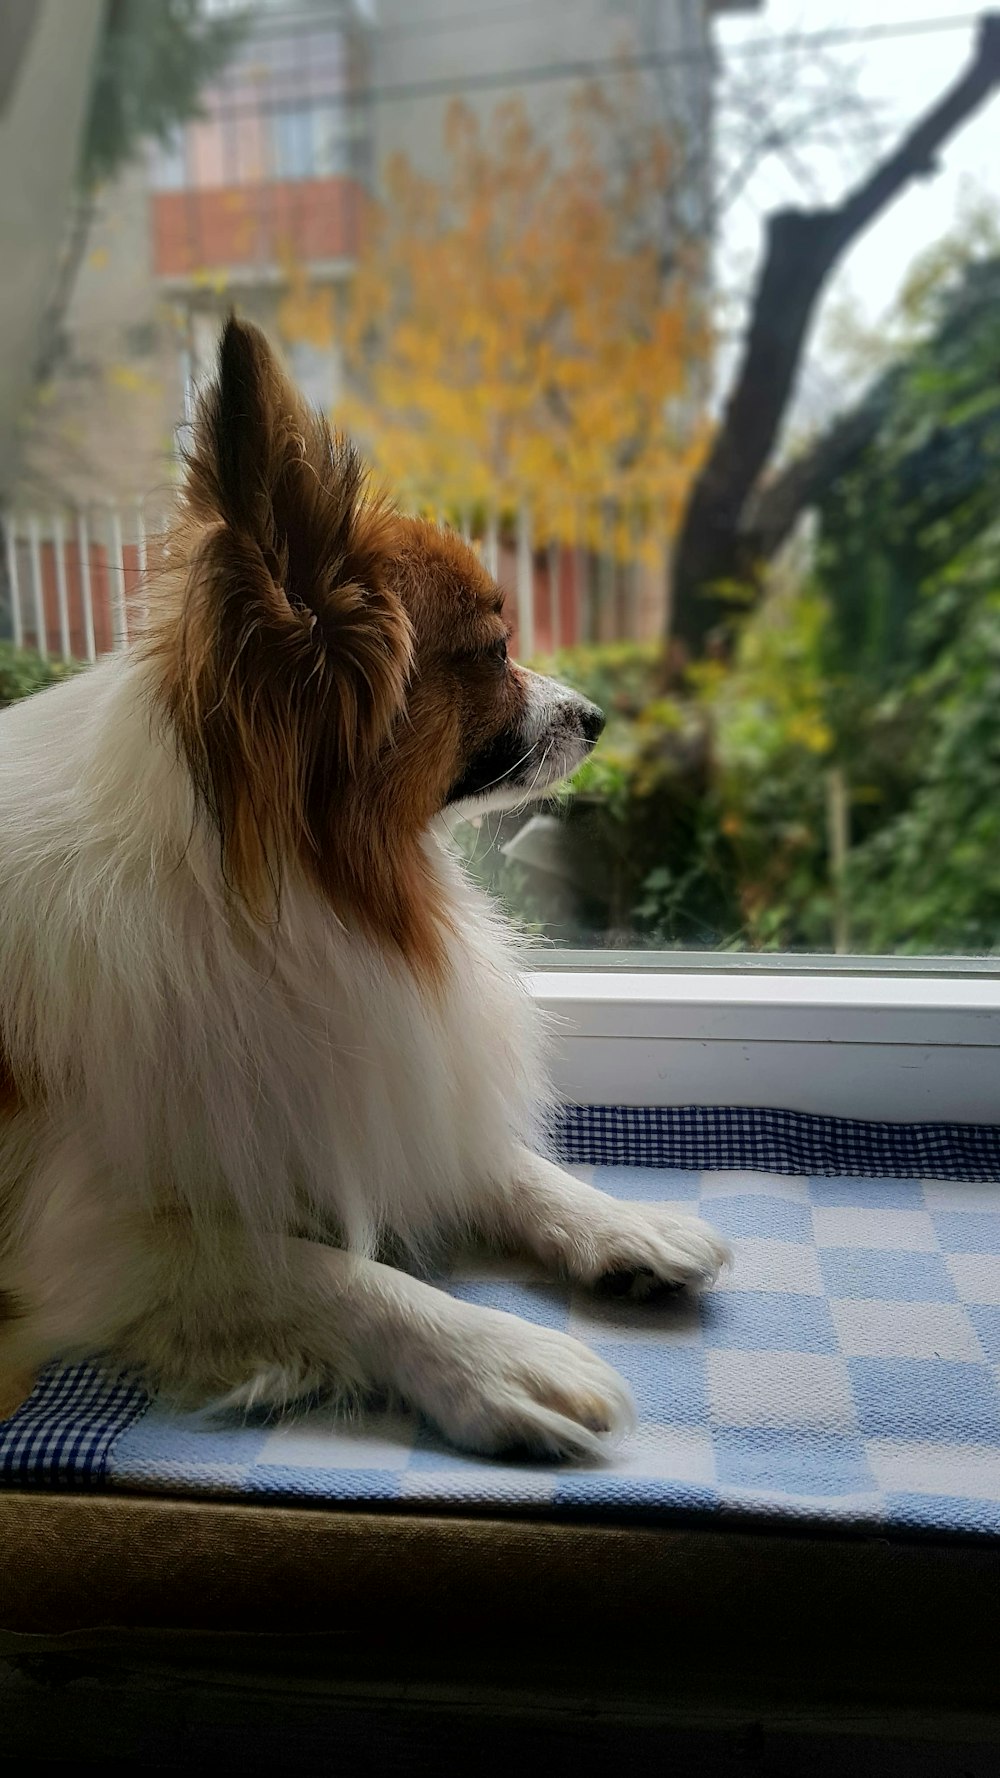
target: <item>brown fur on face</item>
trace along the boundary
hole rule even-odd
[[[179,598],[157,614],[148,645],[159,676],[158,692],[197,791],[219,834],[223,873],[231,892],[257,920],[275,917],[284,875],[294,863],[304,869],[341,917],[430,977],[442,969],[444,931],[422,837],[471,757],[517,723],[525,703],[523,681],[506,659],[500,591],[464,542],[419,520],[404,519],[368,493],[359,459],[298,399],[258,329],[230,319],[221,342],[218,380],[201,402],[174,551],[187,564]]]

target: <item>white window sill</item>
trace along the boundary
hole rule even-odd
[[[576,1103],[769,1106],[838,1116],[893,1121],[1000,1122],[1000,976],[982,968],[946,974],[880,968],[736,969],[726,967],[611,969],[548,968],[527,973],[529,990],[554,1023],[554,1075],[561,1097]]]

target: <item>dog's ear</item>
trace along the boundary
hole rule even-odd
[[[323,419],[309,408],[287,380],[263,333],[231,316],[221,337],[217,380],[201,398],[188,465],[187,498],[201,520],[221,520],[229,536],[216,542],[231,546],[234,577],[220,589],[241,641],[257,625],[277,644],[299,655],[311,674],[326,685],[328,714],[333,715],[347,762],[384,737],[402,700],[410,654],[409,628],[399,601],[385,583],[395,521],[384,503],[366,498],[364,469],[351,444],[332,435]]]
[[[264,866],[272,883],[290,843],[319,857],[328,839],[326,827],[339,787],[385,744],[403,707],[411,659],[411,628],[389,574],[397,521],[385,502],[370,497],[359,457],[298,397],[259,329],[231,317],[222,334],[217,378],[200,399],[186,479],[190,566],[181,621],[166,651],[174,655],[166,699],[195,780],[219,825],[228,877],[249,898]]]

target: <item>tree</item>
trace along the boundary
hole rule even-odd
[[[757,489],[748,503],[742,529],[752,539],[758,562],[769,563],[789,537],[800,515],[809,508],[822,508],[838,481],[876,440],[894,396],[904,382],[906,365],[932,337],[938,350],[949,349],[948,335],[939,333],[944,305],[954,292],[959,297],[978,266],[1000,258],[1000,212],[991,196],[976,192],[960,201],[955,225],[916,258],[904,281],[895,312],[866,327],[846,303],[834,314],[827,335],[841,370],[868,383],[866,393]]]
[[[853,929],[866,948],[994,952],[1000,929],[1000,738],[996,718],[1000,665],[1000,400],[1000,256],[993,231],[993,251],[956,266],[954,241],[928,258],[906,296],[934,324],[881,380],[881,415],[873,437],[824,496],[817,575],[829,608],[824,669],[829,682],[843,688],[836,698],[837,747],[852,794],[852,850],[846,882]]]
[[[100,187],[120,174],[145,141],[167,142],[178,125],[198,115],[199,95],[226,64],[246,29],[243,15],[206,19],[202,0],[109,0],[97,61],[81,151],[76,198],[68,218],[63,247],[49,300],[40,325],[34,372],[36,386],[50,381],[60,357],[62,325],[87,248]]]
[[[380,471],[413,505],[460,516],[529,507],[537,539],[608,547],[601,516],[613,506],[612,553],[629,553],[628,513],[658,511],[668,532],[702,443],[694,411],[686,399],[693,369],[704,352],[696,262],[676,241],[667,266],[660,230],[671,146],[659,130],[638,120],[624,133],[621,112],[603,91],[591,87],[575,101],[564,154],[545,148],[518,102],[501,106],[486,126],[463,104],[452,105],[446,126],[447,174],[439,183],[421,176],[402,158],[386,168],[383,201],[372,208],[358,267],[338,310],[333,294],[314,289],[295,267],[279,320],[287,337],[341,345],[348,389],[337,415],[359,437]]]
[[[988,14],[980,21],[974,55],[962,76],[891,153],[835,207],[781,211],[769,218],[763,262],[754,294],[744,350],[719,428],[687,500],[673,563],[669,634],[689,655],[698,653],[723,611],[727,583],[754,583],[760,559],[787,535],[789,515],[816,495],[817,475],[804,466],[791,470],[775,500],[770,521],[759,503],[753,525],[748,524],[753,497],[772,454],[819,298],[831,272],[850,246],[910,182],[933,173],[939,149],[1000,84],[1000,15]],[[835,431],[818,446],[812,467],[822,477],[834,474],[858,439]]]

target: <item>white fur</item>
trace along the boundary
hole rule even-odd
[[[540,1033],[501,923],[432,832],[425,844],[453,920],[446,991],[436,999],[367,940],[345,929],[303,881],[287,884],[277,927],[261,932],[233,917],[221,879],[217,839],[197,807],[187,774],[152,720],[145,664],[126,654],[0,715],[0,1037],[18,1075],[35,1080],[38,1109],[0,1121],[0,1288],[13,1292],[23,1313],[0,1327],[0,1372],[15,1373],[54,1354],[103,1348],[143,1366],[176,1394],[278,1404],[317,1388],[397,1390],[457,1441],[485,1451],[516,1443],[559,1455],[593,1455],[603,1434],[621,1432],[631,1412],[624,1384],[577,1342],[455,1301],[373,1256],[381,1235],[393,1234],[413,1253],[438,1233],[472,1228],[515,1243],[586,1282],[622,1268],[677,1282],[714,1277],[726,1251],[702,1224],[681,1225],[646,1207],[618,1205],[536,1158],[545,1102]],[[586,749],[564,721],[564,689],[537,682],[533,747],[552,739],[541,777],[561,776]]]
[[[573,773],[590,750],[579,721],[583,702],[571,689],[558,682],[520,666],[519,672],[527,693],[518,763],[487,789],[451,805],[454,810],[467,816],[487,810],[501,811],[518,807]]]

